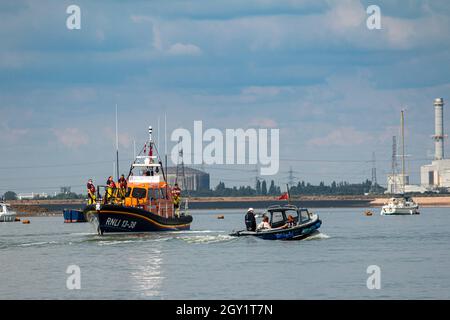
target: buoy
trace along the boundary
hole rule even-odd
[[[15,221],[16,222],[20,222],[21,221],[19,217],[18,219],[16,216]]]
[[[218,218],[216,219],[224,219],[224,215],[220,215],[216,217]]]
[[[369,211],[365,211],[365,215],[367,216],[371,216],[374,214],[372,212],[368,210]]]
[[[30,221],[28,220],[23,220],[22,223],[25,224],[30,224]]]

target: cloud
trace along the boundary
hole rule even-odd
[[[127,133],[120,132],[120,128],[118,137],[119,143],[119,147],[129,148],[131,145],[133,140],[129,134]],[[116,135],[114,130],[108,127],[103,130],[106,137],[111,141],[115,148],[116,142]]]
[[[172,45],[171,45],[167,52],[171,55],[190,55],[194,56],[201,55],[202,51],[198,46],[191,44],[176,43]]]
[[[60,143],[69,148],[78,148],[81,146],[86,145],[89,143],[89,139],[88,135],[77,128],[66,128],[64,129],[54,129],[52,130],[54,134]]]
[[[340,127],[333,130],[324,137],[319,137],[311,139],[306,143],[310,146],[337,146],[344,147],[349,146],[358,145],[369,142],[373,139],[372,136],[364,132],[359,131],[352,127]]]
[[[8,124],[4,122],[5,123],[1,123],[1,128],[0,141],[3,141],[7,143],[15,143],[19,142],[22,138],[28,134],[29,130],[30,129],[22,128],[10,128]]]
[[[250,120],[249,125],[250,127],[265,128],[277,128],[278,126],[277,122],[273,119],[265,118],[255,118]]]

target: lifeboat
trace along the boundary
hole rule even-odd
[[[131,166],[127,180],[126,190],[112,189],[105,186],[97,186],[97,202],[87,206],[83,212],[88,221],[94,224],[99,234],[110,233],[168,231],[189,230],[193,219],[188,213],[187,199],[183,209],[180,197],[180,190],[176,187],[170,186],[166,178],[163,167],[152,139],[152,128],[149,127],[149,141],[145,145],[142,152],[136,158]],[[101,188],[105,189],[104,197],[100,193]]]

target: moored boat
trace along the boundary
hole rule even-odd
[[[3,202],[0,202],[0,222],[14,222],[16,218],[16,212],[10,210],[10,205]]]
[[[64,222],[67,223],[80,223],[87,222],[87,221],[82,210],[68,209],[64,209],[63,212]]]
[[[405,171],[405,154],[404,131],[404,109],[401,112],[401,128],[402,150],[402,170],[400,178],[401,182],[401,187],[402,193],[389,199],[389,200],[382,208],[380,214],[383,215],[414,215],[419,214],[419,206],[412,198],[405,195],[405,182],[406,178]],[[395,166],[393,166],[392,176],[394,180],[394,189],[396,189],[395,186],[396,181]]]
[[[301,240],[309,237],[315,234],[321,226],[322,222],[319,217],[319,216],[310,212],[305,208],[298,208],[293,205],[276,205],[268,208],[266,216],[270,217],[269,218],[270,229],[262,229],[254,231],[243,230],[239,231],[234,231],[229,235],[238,237],[247,236],[252,236],[267,240]],[[288,225],[289,217],[291,215],[292,223]]]
[[[403,195],[401,196],[393,197],[382,207],[380,215],[412,215],[419,214],[419,208],[418,204],[413,201],[412,198]]]
[[[97,191],[96,203],[88,205],[84,211],[86,219],[95,225],[99,234],[122,232],[143,232],[189,230],[193,218],[188,213],[187,203],[182,209],[177,188],[168,184],[163,167],[152,138],[152,128],[149,127],[149,140],[144,146],[143,151],[136,158],[131,166],[127,181],[127,190],[122,196],[118,190],[110,190],[106,187],[105,198],[101,198],[98,186]]]

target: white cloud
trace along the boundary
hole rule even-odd
[[[174,44],[169,48],[167,52],[172,55],[201,55],[202,51],[198,46],[191,44],[175,43],[177,44]]]
[[[340,127],[333,130],[323,137],[319,137],[311,139],[306,143],[310,146],[339,146],[343,147],[348,146],[358,145],[369,142],[373,139],[372,136],[364,132],[359,131],[352,127]]]
[[[250,127],[267,128],[277,128],[278,126],[277,122],[273,119],[265,118],[256,118],[250,120],[249,125]]]
[[[87,145],[89,142],[89,138],[87,134],[81,131],[77,128],[67,128],[63,129],[54,129],[52,130],[59,142],[65,146],[69,148],[77,148],[83,145]]]

